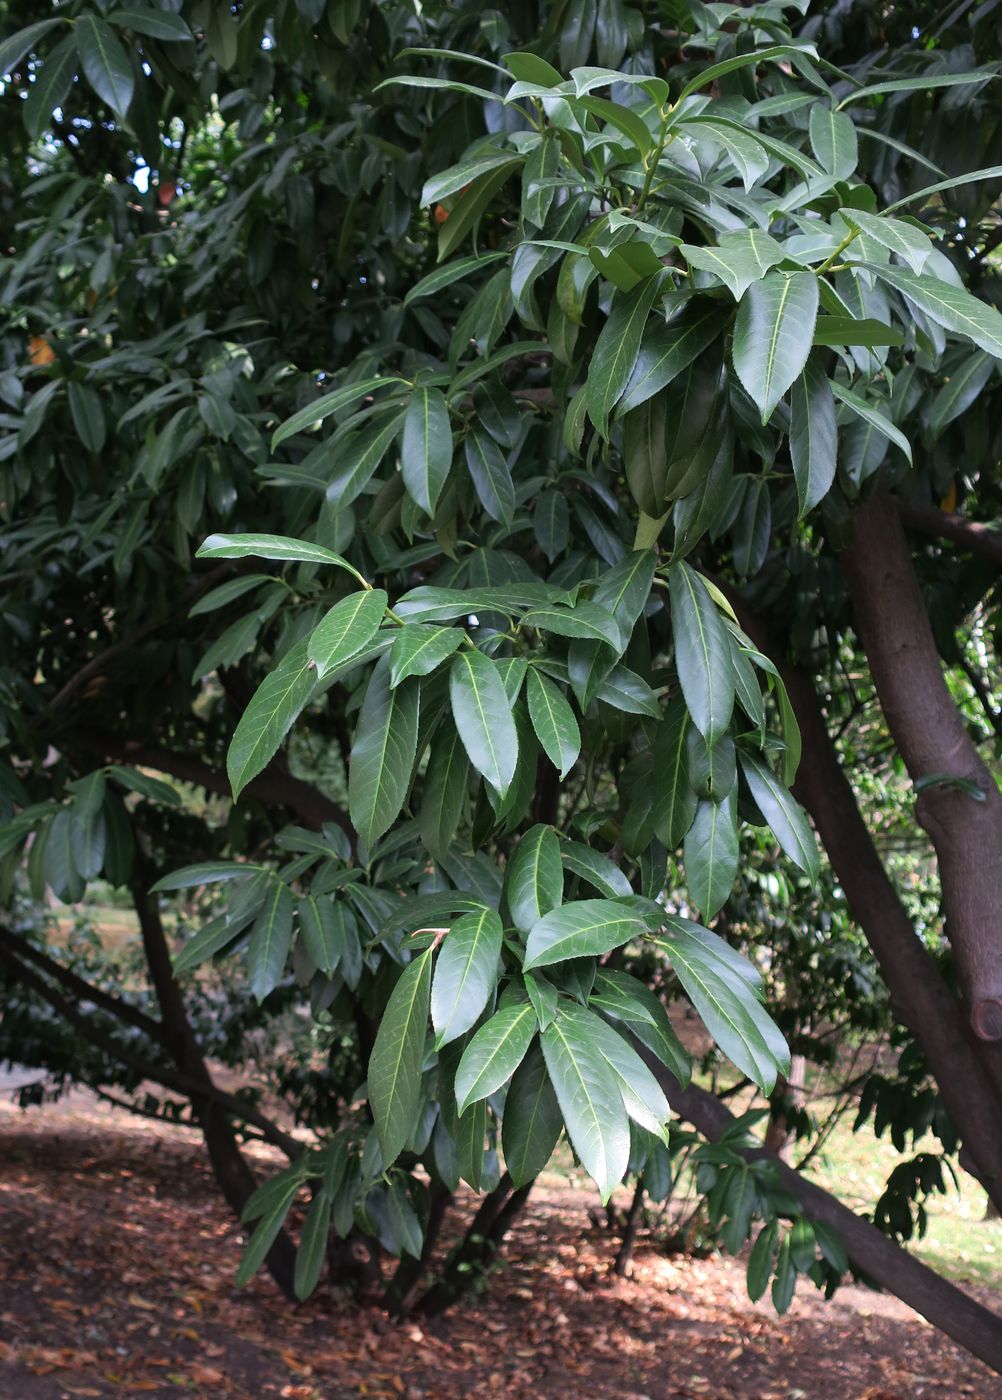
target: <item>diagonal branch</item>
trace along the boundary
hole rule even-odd
[[[125,1001],[92,985],[24,939],[11,934],[6,929],[0,928],[0,945],[20,959],[31,962],[64,987],[79,1000],[89,1001],[107,1011],[121,1022],[134,1026],[156,1043],[163,1044],[163,1029],[160,1023]]]
[[[998,1315],[990,1311],[908,1253],[873,1225],[763,1148],[743,1150],[747,1160],[772,1160],[782,1185],[797,1199],[806,1218],[828,1225],[840,1234],[854,1268],[893,1294],[997,1372],[1002,1373],[1002,1326]],[[693,1085],[685,1090],[648,1050],[636,1045],[663,1088],[673,1109],[708,1139],[715,1142],[735,1122],[734,1116],[714,1095]]]
[[[903,523],[909,528],[932,538],[951,541],[965,551],[983,557],[1002,569],[1002,531],[954,512],[945,512],[933,506],[895,498],[897,509]]]

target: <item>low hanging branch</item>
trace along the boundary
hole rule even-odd
[[[806,1218],[828,1225],[840,1234],[854,1269],[893,1294],[1002,1375],[1002,1319],[923,1264],[863,1218],[764,1149],[748,1149],[744,1154],[748,1160],[772,1159],[782,1185],[798,1200]],[[674,1109],[711,1141],[716,1141],[735,1120],[733,1115],[715,1096],[693,1085],[686,1090],[645,1050],[644,1057],[668,1096]]]
[[[954,512],[943,511],[934,506],[926,505],[897,498],[896,506],[901,519],[908,528],[934,539],[947,540],[967,552],[986,559],[1002,569],[1002,531]]]

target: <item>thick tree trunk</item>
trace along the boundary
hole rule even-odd
[[[192,1108],[201,1127],[213,1172],[224,1198],[238,1218],[258,1185],[241,1151],[230,1116],[212,1099],[213,1080],[194,1036],[174,974],[155,896],[150,894],[137,841],[133,895],[151,980],[160,1005],[164,1044],[180,1070],[193,1081],[205,1085],[206,1093],[191,1089]],[[294,1298],[295,1245],[283,1229],[265,1258],[269,1272],[287,1297]]]
[[[937,853],[946,924],[974,1031],[984,1040],[1002,1040],[1002,795],[981,758],[949,693],[896,503],[890,496],[876,494],[855,513],[852,545],[841,558],[851,594],[856,622],[888,727],[913,781],[938,779],[922,791],[916,805],[916,816],[931,838]],[[949,784],[957,778],[964,787]]]
[[[806,1218],[827,1224],[839,1233],[854,1268],[897,1297],[993,1369],[1002,1375],[1002,1317],[988,1310],[918,1260],[823,1189],[811,1183],[763,1149],[749,1149],[745,1154],[750,1160],[772,1157],[776,1164],[782,1186],[796,1197]],[[662,1086],[673,1109],[711,1141],[716,1141],[735,1120],[729,1110],[712,1094],[693,1086],[683,1090],[673,1076],[647,1051],[638,1047]]]
[[[974,1173],[1002,1208],[1002,1080],[993,1073],[998,1047],[976,1040],[958,1004],[914,930],[890,880],[861,815],[851,785],[841,767],[811,678],[787,660],[763,627],[732,592],[742,626],[779,668],[803,735],[803,757],[793,792],[811,814],[852,911],[873,949],[897,1016],[921,1045],[950,1117],[963,1137]]]

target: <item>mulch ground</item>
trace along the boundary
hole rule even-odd
[[[75,1108],[57,1107],[23,1113],[0,1103],[0,1400],[66,1400],[70,1397],[193,1396],[211,1400],[332,1400],[359,1396],[433,1400],[502,1395],[508,1400],[566,1397],[666,1400],[682,1397],[753,1400],[960,1400],[1002,1400],[1002,1382],[895,1300],[853,1286],[829,1304],[805,1290],[784,1319],[747,1299],[742,1265],[730,1259],[670,1259],[648,1240],[638,1243],[634,1278],[620,1281],[610,1273],[615,1242],[587,1220],[593,1196],[560,1181],[539,1189],[506,1245],[503,1263],[486,1291],[435,1323],[392,1323],[380,1314],[353,1307],[324,1285],[306,1305],[292,1309],[263,1275],[239,1293],[233,1287],[239,1232],[215,1190],[195,1135],[88,1108],[76,1094]]]

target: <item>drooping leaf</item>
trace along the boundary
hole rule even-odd
[[[291,941],[294,906],[293,896],[284,881],[274,878],[268,882],[262,905],[251,930],[247,962],[248,980],[252,994],[259,1003],[273,990],[283,975]]]
[[[405,413],[401,446],[401,464],[404,483],[413,500],[426,512],[433,514],[451,467],[453,444],[449,414],[444,395],[438,388],[419,386],[414,392]]]
[[[588,370],[587,391],[588,414],[600,434],[606,437],[610,413],[625,390],[636,363],[644,328],[661,286],[660,277],[656,275],[645,279],[630,293],[616,297],[613,307],[596,343]]]
[[[412,679],[393,688],[390,684],[389,658],[385,655],[376,664],[368,685],[355,733],[349,765],[348,802],[351,819],[362,840],[370,846],[389,829],[399,814],[409,790],[417,743],[419,704],[419,683]]]
[[[741,764],[751,795],[770,826],[785,853],[814,881],[819,877],[820,864],[816,842],[803,810],[766,764],[751,753],[741,753]]]
[[[305,640],[297,644],[263,681],[249,703],[236,728],[227,755],[227,773],[235,800],[250,781],[264,769],[274,756],[293,724],[315,691],[317,678]]]
[[[507,883],[507,896],[512,918],[517,928],[526,934],[545,915],[561,904],[563,888],[563,869],[558,838],[551,827],[537,823],[522,837],[511,861]]]
[[[454,726],[445,726],[436,736],[433,742],[426,772],[419,817],[421,837],[426,849],[440,860],[448,850],[459,826],[465,799],[469,761],[458,731]]]
[[[540,1046],[533,1044],[514,1075],[505,1100],[502,1136],[505,1164],[516,1189],[531,1182],[549,1162],[563,1126],[563,1119]]]
[[[369,1061],[367,1076],[369,1104],[375,1121],[384,1169],[392,1164],[402,1151],[412,1132],[421,1092],[421,1071],[429,1009],[432,967],[430,947],[407,965],[392,991],[381,1019]]]
[[[676,662],[685,702],[693,721],[708,743],[713,743],[728,728],[733,707],[734,685],[726,630],[715,605],[700,575],[680,560],[671,566],[669,580]]]
[[[629,1158],[630,1138],[627,1115],[612,1070],[579,1023],[559,1006],[557,1017],[540,1035],[546,1065],[571,1142],[582,1164],[595,1181],[603,1201],[607,1201],[625,1173]]]
[[[518,738],[510,705],[496,664],[477,649],[463,649],[456,655],[450,669],[450,694],[454,720],[471,763],[503,797],[514,776],[518,759]]]
[[[470,1105],[489,1096],[506,1083],[521,1063],[536,1032],[537,1024],[535,1012],[530,1002],[523,1002],[498,1011],[472,1038],[465,1050],[456,1072],[455,1089],[458,1111],[463,1116]]]
[[[527,700],[533,728],[546,755],[564,778],[576,762],[581,746],[580,730],[570,705],[556,684],[533,667],[529,669],[527,681]]]
[[[774,271],[749,286],[739,305],[732,350],[734,367],[742,384],[759,409],[763,423],[767,422],[780,400],[803,370],[812,345],[819,298],[817,277],[810,272],[788,274]]]
[[[120,119],[124,119],[131,103],[135,85],[135,78],[127,53],[114,32],[104,20],[93,14],[84,14],[76,22],[75,33],[80,60],[84,74],[97,95]]]
[[[837,452],[837,429],[834,400],[828,379],[814,359],[808,359],[803,371],[794,383],[791,396],[790,453],[797,490],[801,518],[823,499],[834,481]]]
[[[461,1036],[475,1024],[487,1004],[495,985],[502,940],[502,923],[494,909],[484,908],[476,912],[464,915],[451,927],[442,944],[435,969],[431,993],[431,1014],[439,1048]]]

